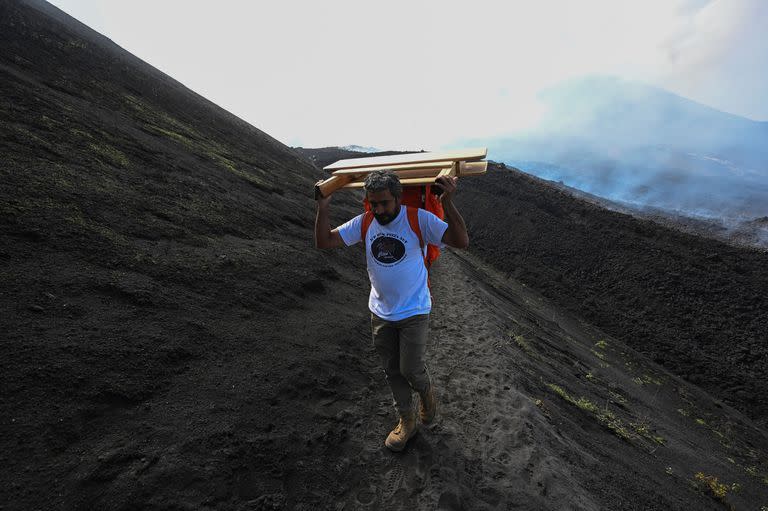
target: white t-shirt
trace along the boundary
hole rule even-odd
[[[425,246],[423,253],[420,248],[418,237],[409,224],[405,205],[401,207],[398,216],[388,224],[383,226],[374,218],[368,229],[365,242],[365,248],[368,272],[371,284],[371,290],[369,298],[369,309],[376,315],[388,321],[398,321],[417,314],[428,314],[431,310],[431,297],[427,284],[427,272],[424,262],[427,244],[433,244],[442,248],[444,245],[441,241],[448,224],[432,213],[418,208],[418,220]],[[338,227],[338,231],[347,246],[353,245],[361,241],[361,230],[363,213]]]

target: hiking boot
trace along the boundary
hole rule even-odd
[[[405,448],[407,441],[417,433],[418,429],[415,413],[410,412],[401,415],[399,422],[389,434],[385,442],[385,446],[391,450],[397,452],[401,451]]]
[[[434,389],[434,387],[431,383],[424,393],[419,393],[420,398],[419,415],[421,422],[428,425],[434,419],[436,412],[437,404]]]

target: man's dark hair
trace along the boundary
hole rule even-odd
[[[377,170],[369,173],[364,181],[364,189],[366,194],[389,190],[393,197],[400,198],[402,193],[402,186],[398,177],[394,172],[387,170]]]

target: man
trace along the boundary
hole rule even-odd
[[[419,415],[422,423],[432,422],[436,412],[435,392],[425,361],[431,303],[424,257],[427,244],[466,248],[469,242],[465,224],[452,200],[456,190],[458,178],[440,177],[434,185],[441,191],[439,198],[445,211],[445,222],[424,209],[412,210],[410,219],[406,207],[401,205],[402,188],[398,176],[390,171],[372,171],[365,180],[364,189],[374,217],[364,228],[365,214],[360,215],[332,230],[329,225],[329,198],[319,198],[315,228],[315,244],[317,248],[332,248],[357,244],[365,236],[364,242],[371,289],[369,298],[373,343],[380,357],[400,418],[398,423],[385,441],[385,445],[394,452],[403,450],[408,440],[417,433],[418,426],[412,403],[412,389],[421,397]],[[411,226],[416,220],[424,242],[422,250],[418,236]]]

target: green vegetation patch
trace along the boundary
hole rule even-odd
[[[533,358],[538,358],[538,353],[534,350],[530,344],[523,335],[517,335],[511,332],[509,335],[517,346],[525,353]]]
[[[709,423],[703,418],[692,415],[693,411],[680,408],[681,409],[677,409],[678,413],[686,417],[692,417],[697,425],[708,429],[711,433],[717,437],[720,444],[727,448],[731,446],[731,440],[713,424]],[[733,463],[736,461],[731,461],[731,457],[727,459]]]
[[[555,384],[547,383],[547,387],[567,402],[592,415],[597,421],[619,437],[625,440],[630,441],[635,438],[643,438],[657,445],[666,445],[666,441],[662,436],[655,432],[647,420],[642,420],[635,422],[631,422],[628,426],[610,410],[606,407],[601,408],[596,403],[585,397],[574,398],[563,388]],[[617,395],[622,402],[626,404],[626,399]]]
[[[258,188],[268,192],[280,193],[280,189],[271,184],[266,180],[259,176],[258,168],[243,169],[238,167],[225,146],[212,139],[205,137],[193,128],[162,111],[154,108],[131,95],[124,95],[125,100],[138,118],[144,121],[143,129],[152,134],[168,138],[178,143],[191,153],[207,159]],[[262,170],[260,174],[266,174]]]
[[[129,161],[125,154],[110,145],[103,143],[96,144],[92,142],[89,146],[93,152],[97,154],[102,160],[106,160],[113,165],[121,167],[126,167],[129,165]]]
[[[80,138],[86,139],[93,139],[93,135],[87,132],[74,128],[70,128],[69,131],[71,134]]]
[[[627,399],[623,396],[617,392],[613,391],[609,391],[609,395],[614,401],[626,406],[628,403]]]
[[[547,386],[562,398],[568,401],[571,401],[572,399],[565,391],[562,387],[559,386],[554,384],[547,384]]]
[[[744,468],[745,472],[752,477],[756,478],[761,480],[763,484],[768,485],[768,474],[763,473],[759,470],[757,466],[750,466]]]
[[[640,436],[652,441],[659,445],[666,445],[666,440],[661,436],[655,433],[652,429],[649,423],[645,421],[639,421],[630,423],[631,428]]]
[[[87,44],[83,41],[74,39],[72,40],[67,41],[66,46],[67,48],[78,49],[83,49],[87,48]]]
[[[591,351],[595,356],[601,360],[605,360],[605,354],[594,349],[591,350]]]
[[[64,218],[74,226],[84,231],[89,231],[97,236],[109,241],[113,246],[124,247],[131,245],[129,241],[126,237],[103,225],[89,218],[84,217],[81,211],[76,207],[67,214]]]
[[[177,132],[181,132],[190,137],[201,137],[193,128],[173,117],[164,111],[157,108],[142,101],[134,96],[128,94],[124,94],[125,103],[133,110],[135,115],[150,125],[164,125],[172,128]]]
[[[262,190],[271,193],[282,193],[282,190],[265,179],[267,172],[255,165],[244,168],[237,165],[227,146],[198,132],[194,127],[177,119],[161,109],[149,104],[130,94],[124,94],[123,98],[126,105],[132,110],[135,117],[143,122],[142,129],[149,133],[171,139],[181,145],[190,153],[209,160],[220,167]]]
[[[30,145],[38,145],[42,147],[50,148],[52,146],[48,140],[39,136],[32,131],[31,132],[30,126],[19,124],[10,124],[10,123],[4,126],[11,130],[12,130],[23,139],[23,143]]]
[[[45,115],[42,115],[40,119],[40,124],[44,126],[49,129],[55,129],[61,126],[61,122],[57,120],[55,120]]]
[[[733,508],[726,500],[728,492],[732,487],[719,481],[717,477],[710,475],[706,475],[702,472],[697,472],[694,477],[695,483],[698,488],[714,497],[728,507]]]
[[[632,436],[620,420],[611,411],[606,408],[600,408],[586,397],[582,397],[575,399],[568,394],[563,388],[557,385],[548,383],[547,386],[567,402],[591,414],[597,421],[619,437],[630,442]]]
[[[658,386],[662,385],[662,380],[653,376],[649,374],[642,374],[644,375],[633,377],[632,381],[638,385],[654,384]]]

